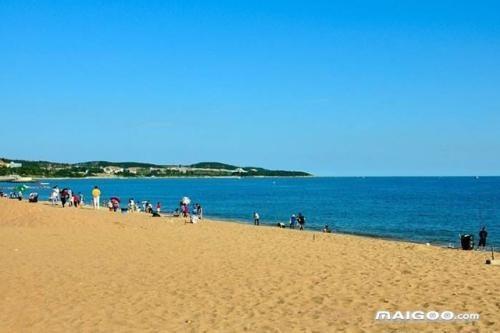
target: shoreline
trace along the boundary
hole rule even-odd
[[[331,234],[342,235],[372,239],[378,239],[393,242],[398,242],[423,245],[450,250],[462,250],[458,239],[453,242],[447,242],[439,243],[441,242],[419,241],[406,238],[375,234],[343,231],[333,228]],[[216,216],[208,214],[204,214],[206,220],[243,225],[248,225],[253,226],[253,221],[242,219],[220,216]],[[500,247],[488,245],[487,249],[480,251],[474,248],[474,251],[483,252],[491,252],[491,248],[493,247],[494,253],[500,253]],[[265,227],[277,228],[276,224],[280,221],[272,222],[264,222],[260,222],[260,226]],[[315,227],[306,227],[304,232],[322,233],[321,227],[313,228]],[[284,222],[286,227],[281,229],[286,229],[295,231],[299,231],[298,227],[294,229],[290,229],[288,224]],[[37,203],[50,206],[50,202],[41,200]],[[91,209],[91,206],[87,204],[81,208],[87,209]],[[101,210],[108,210],[103,206],[101,206]],[[49,178],[55,180],[61,180],[58,178]],[[449,243],[453,245],[453,247],[448,247]]]
[[[288,230],[298,232],[316,233],[328,235],[329,234],[350,237],[357,237],[363,239],[367,239],[380,240],[390,242],[418,245],[429,246],[436,248],[447,250],[456,250],[463,251],[459,246],[453,247],[449,247],[444,243],[434,243],[407,239],[366,233],[358,233],[354,232],[340,231],[333,229],[331,233],[323,233],[321,228],[313,228],[307,227],[302,231],[297,228],[293,229],[289,228],[288,226],[284,228],[278,228],[276,224],[277,222],[273,223],[261,222],[259,226],[255,226],[256,227],[275,228],[273,229]],[[254,226],[251,220],[247,220],[208,215],[204,215],[204,220],[223,223],[232,223],[240,225]],[[473,252],[486,253],[491,253],[491,246],[488,246],[486,250],[481,250],[481,251],[474,249]],[[500,253],[500,248],[496,247],[493,247],[495,253]],[[452,245],[457,245],[458,240]]]
[[[109,212],[105,207],[100,210],[53,207],[48,203],[35,204],[1,198],[0,203],[0,273],[0,331],[100,331],[157,331],[346,332],[495,332],[500,326],[500,305],[497,298],[500,288],[495,278],[500,268],[484,263],[489,254],[475,251],[446,251],[438,247],[349,235],[302,232],[205,219],[196,224],[185,223],[185,218],[155,218],[147,214]],[[475,321],[425,322],[412,323],[374,320],[377,311],[405,311],[409,310],[438,311],[480,314],[480,319]]]
[[[240,219],[223,217],[204,214],[203,221],[219,223],[228,223],[258,228],[259,227],[274,229],[283,230],[287,230],[293,232],[301,232],[326,235],[336,235],[364,239],[379,240],[387,242],[427,246],[447,250],[454,250],[463,251],[459,246],[455,247],[449,247],[445,244],[439,243],[422,242],[401,238],[372,234],[364,234],[352,232],[335,231],[334,228],[331,233],[326,233],[322,232],[321,228],[316,229],[307,227],[302,231],[297,228],[293,229],[289,228],[288,226],[284,228],[278,228],[276,224],[277,223],[261,222],[259,226],[254,226],[252,221]],[[126,215],[150,216],[150,213],[141,212],[129,213],[127,211]],[[491,246],[485,250],[480,251],[475,249],[472,251],[480,253],[491,253]],[[53,206],[47,201],[40,201],[36,204],[40,204],[49,207]],[[89,204],[77,209],[83,209],[95,211]],[[102,206],[97,212],[109,212],[107,208]],[[162,213],[161,218],[175,218],[173,217]],[[494,253],[500,253],[500,248],[493,247],[494,249]],[[118,214],[124,214],[120,212],[111,212]],[[58,203],[55,207],[61,207]],[[67,207],[68,209],[72,209],[71,207]],[[23,202],[27,202],[25,199]],[[180,217],[178,217],[184,219],[186,218]]]

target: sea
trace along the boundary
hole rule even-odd
[[[302,178],[156,178],[102,179],[48,179],[38,183],[29,183],[25,195],[32,191],[40,193],[40,200],[47,200],[53,186],[71,188],[75,193],[82,192],[85,200],[89,204],[92,188],[97,185],[102,191],[101,199],[106,200],[111,197],[119,197],[124,208],[131,197],[137,202],[149,200],[155,206],[157,202],[161,203],[163,212],[177,208],[182,197],[187,196],[193,203],[200,203],[203,207],[205,216],[230,222],[253,224],[253,212],[259,212],[262,225],[274,226],[281,221],[287,225],[291,215],[301,213],[306,217],[306,230],[319,231],[326,225],[335,232],[409,241],[444,246],[458,246],[460,234],[473,234],[477,242],[479,229],[485,226],[488,232],[488,244],[500,248],[500,177],[354,177],[350,178],[322,177]],[[0,182],[0,191],[9,192],[18,184]]]

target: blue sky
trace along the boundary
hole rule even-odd
[[[422,1],[145,1],[0,1],[0,156],[73,162],[90,160],[143,161],[161,163],[192,163],[200,161],[215,161],[272,168],[305,170],[321,175],[500,175],[500,6],[498,2]]]

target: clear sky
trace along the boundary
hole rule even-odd
[[[192,163],[202,161],[220,161],[244,166],[253,165],[271,168],[304,170],[319,175],[500,175],[500,1],[490,1],[98,1],[0,1],[0,156],[22,159],[37,159],[73,162],[92,160],[135,161],[162,163]]]

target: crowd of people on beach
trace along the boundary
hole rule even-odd
[[[77,194],[73,192],[70,188],[59,189],[57,185],[52,188],[52,192],[49,199],[52,205],[55,205],[61,202],[62,207],[66,207],[67,204],[70,207],[74,207],[78,208],[80,206],[84,204],[84,195],[80,192]]]
[[[162,204],[158,201],[155,206],[148,200],[142,201],[142,207],[136,203],[135,198],[129,198],[128,203],[126,207],[122,207],[120,198],[114,196],[103,202],[110,212],[115,212],[119,211],[123,213],[128,212],[143,212],[151,214],[155,217],[159,217],[162,216]],[[76,208],[85,206],[84,195],[80,192],[76,193],[70,188],[59,189],[59,186],[53,186],[49,199],[52,205],[57,205],[60,203],[63,208],[68,207],[74,207]],[[181,216],[192,219],[194,217],[198,220],[203,219],[203,207],[198,203],[194,204],[194,209],[190,210],[190,198],[184,197],[180,202],[179,207],[169,212],[165,212],[164,216],[172,216],[176,217]],[[92,208],[97,210],[101,208],[101,189],[95,185],[91,192],[92,201]]]
[[[303,214],[301,213],[296,214],[292,214],[289,220],[289,221],[288,225],[290,229],[294,229],[298,226],[299,226],[299,230],[304,230],[305,226],[306,220]],[[254,212],[253,215],[254,225],[258,226],[259,224],[260,226],[260,216],[258,212]],[[286,224],[282,222],[278,222],[276,225],[281,228],[286,228]]]

